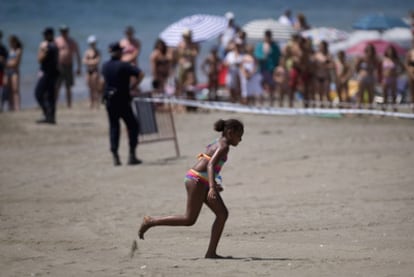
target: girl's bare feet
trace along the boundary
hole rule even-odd
[[[151,226],[150,227],[151,217],[149,216],[144,216],[143,221],[138,232],[138,235],[140,239],[144,240],[144,234]]]
[[[221,256],[217,254],[206,254],[205,257],[207,259],[230,259],[233,257],[231,256]]]

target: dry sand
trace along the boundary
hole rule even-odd
[[[138,153],[145,163],[139,166],[113,167],[108,147],[106,111],[89,111],[85,103],[77,103],[71,111],[60,107],[57,126],[42,126],[34,124],[41,112],[37,110],[27,110],[20,113],[5,113],[0,115],[0,276],[377,276],[414,276],[414,121],[374,117],[357,117],[337,119],[310,117],[278,117],[216,112],[175,115],[182,156],[176,160],[172,141],[140,145]],[[160,215],[183,213],[185,205],[184,173],[195,161],[195,155],[218,134],[211,129],[217,118],[239,117],[245,124],[245,135],[241,144],[231,150],[230,159],[223,169],[225,189],[222,195],[231,213],[218,249],[220,254],[234,256],[227,260],[207,260],[202,258],[207,247],[213,215],[205,206],[197,222],[193,227],[160,227],[149,230],[144,241],[138,241],[138,250],[132,259],[127,255],[142,217],[147,214]],[[127,149],[124,128],[120,152],[125,165]]]

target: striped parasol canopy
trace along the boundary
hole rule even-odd
[[[396,43],[380,39],[373,39],[375,40],[370,40],[362,41],[355,45],[345,50],[348,55],[355,56],[360,56],[364,55],[365,48],[366,48],[368,44],[372,44],[379,55],[384,55],[384,54],[386,50],[390,45],[394,47],[395,48],[398,55],[403,56],[408,51]]]
[[[406,49],[410,48],[412,44],[412,36],[410,28],[393,28],[387,30],[383,32],[379,32],[374,30],[358,30],[350,33],[348,39],[343,41],[337,42],[330,44],[330,51],[334,54],[341,50],[345,50],[363,41],[370,40],[380,39],[398,44],[400,46]]]
[[[272,37],[277,40],[287,41],[291,38],[292,34],[296,33],[292,26],[280,24],[276,19],[268,18],[270,19],[259,19],[253,20],[244,25],[242,28],[246,33],[248,39],[263,39],[265,31],[268,30],[272,31]]]
[[[225,30],[228,25],[228,20],[223,16],[219,16],[203,14],[196,14],[189,16],[185,17],[174,23],[170,25],[160,33],[159,38],[163,40],[168,46],[172,47],[176,47],[182,39],[183,31],[190,30],[192,34],[192,42],[201,42],[212,39],[216,37],[221,34]]]

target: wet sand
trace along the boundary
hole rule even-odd
[[[379,117],[355,117],[336,119],[312,117],[278,117],[218,112],[182,113],[175,116],[182,157],[176,159],[173,142],[164,142],[140,145],[138,152],[144,163],[138,166],[113,167],[108,144],[106,115],[104,109],[90,112],[86,103],[80,102],[71,110],[59,107],[56,126],[35,125],[34,121],[40,116],[40,111],[32,109],[17,113],[0,113],[0,276],[412,276],[414,269],[414,121]],[[226,260],[207,260],[203,258],[208,242],[213,216],[206,206],[193,227],[158,227],[147,231],[144,241],[140,240],[134,257],[129,259],[129,251],[143,216],[184,213],[186,196],[183,181],[184,173],[195,161],[195,156],[218,134],[213,131],[213,124],[218,118],[239,117],[245,124],[245,135],[241,144],[232,150],[222,173],[225,190],[222,194],[230,213],[219,248],[219,254],[234,257]],[[124,165],[127,157],[126,135],[123,127],[120,153]]]

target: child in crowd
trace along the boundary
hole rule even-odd
[[[289,107],[293,108],[294,92],[290,93],[289,84],[289,73],[292,67],[293,63],[293,58],[292,47],[291,45],[287,45],[284,50],[278,66],[276,66],[273,72],[273,80],[275,83],[276,94],[279,98],[279,106],[283,108],[285,96],[288,96]]]
[[[219,175],[221,169],[226,160],[231,146],[236,146],[241,142],[244,130],[244,126],[239,120],[233,119],[224,120],[220,119],[214,124],[214,128],[217,132],[221,132],[221,136],[208,145],[204,153],[198,154],[198,160],[192,168],[187,173],[185,177],[185,184],[187,192],[187,209],[184,215],[180,215],[157,217],[145,216],[138,232],[140,239],[144,239],[145,232],[150,228],[156,226],[191,226],[196,222],[204,202],[215,214],[216,218],[212,227],[210,242],[205,257],[214,259],[223,258],[216,253],[217,246],[221,236],[226,221],[228,216],[228,211],[219,192],[224,189],[216,180]]]
[[[350,100],[349,88],[348,83],[352,75],[352,69],[349,63],[346,58],[346,55],[344,51],[339,51],[337,54],[337,58],[335,62],[336,89],[339,100],[339,107],[349,107]]]
[[[222,64],[218,55],[218,49],[217,47],[213,47],[210,52],[209,54],[204,61],[202,65],[202,70],[204,73],[208,78],[209,100],[218,100],[217,97],[217,92],[219,88],[219,72]]]

